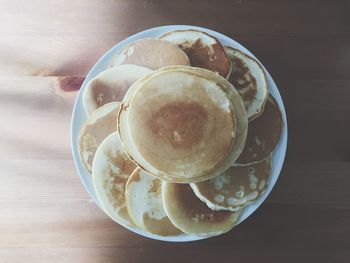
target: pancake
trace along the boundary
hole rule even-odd
[[[125,187],[129,177],[136,167],[134,163],[127,157],[120,142],[119,135],[116,131],[105,139],[98,148],[96,152],[92,167],[92,173],[93,183],[97,196],[99,202],[103,209],[112,219],[121,224],[132,226],[134,225],[128,213],[125,202]]]
[[[117,131],[117,117],[119,109],[120,103],[118,102],[112,102],[102,106],[94,112],[92,114],[88,119],[82,128],[80,132],[78,144],[80,158],[87,169],[91,174],[92,164],[97,148],[106,137],[113,132]]]
[[[145,67],[154,70],[167,66],[174,65],[191,65],[187,56],[180,48],[175,45],[163,40],[150,38],[144,38],[131,43],[124,48],[113,58],[112,62],[112,66],[116,66],[124,64],[133,64]]]
[[[208,207],[214,210],[221,210],[238,211],[255,200],[258,199],[265,190],[271,173],[271,156],[263,161],[258,163],[246,166],[232,167],[230,168],[221,175],[207,181],[198,183],[190,184],[197,197],[207,204]]]
[[[223,78],[208,70],[204,70],[200,68],[193,67],[189,67],[185,69],[182,69],[176,66],[171,66],[163,69],[164,70],[169,70],[173,69],[182,70],[193,73],[194,74],[198,74],[204,76],[209,79],[214,79],[229,91],[227,94],[234,108],[236,120],[236,131],[233,149],[232,157],[235,161],[239,156],[243,150],[246,141],[248,128],[248,119],[246,110],[243,102],[236,89],[231,85]]]
[[[161,185],[161,180],[150,175],[137,168],[128,179],[126,186],[126,204],[130,216],[136,225],[142,229],[153,234],[164,236],[172,236],[181,234],[182,232],[171,223],[164,210]]]
[[[226,51],[230,58],[232,66],[232,71],[230,75],[229,80],[238,91],[242,98],[244,102],[245,106],[247,110],[248,118],[251,119],[255,118],[260,115],[263,111],[266,100],[268,96],[268,92],[267,83],[265,72],[262,67],[257,60],[251,57],[239,50],[231,47],[225,47]]]
[[[133,65],[124,65],[108,69],[103,71],[90,81],[88,83],[86,87],[83,92],[83,104],[84,108],[88,115],[90,115],[98,108],[102,106],[107,103],[117,101],[121,102],[123,98],[129,87],[138,79],[143,77],[153,71],[149,69],[144,67]]]
[[[176,182],[195,182],[202,181],[220,174],[231,165],[233,161],[237,158],[243,147],[245,139],[244,135],[247,128],[247,119],[244,105],[239,95],[229,82],[210,71],[197,68],[173,66],[161,69],[136,82],[130,89],[124,99],[119,116],[119,131],[124,147],[131,158],[145,171],[164,180]],[[236,126],[243,130],[239,135],[243,138],[239,144],[235,145]],[[237,126],[235,113],[239,114],[239,125]]]
[[[276,146],[279,141],[282,132],[283,126],[283,122],[281,113],[277,104],[273,97],[269,96],[265,105],[265,109],[262,115],[250,122],[248,132],[246,143],[243,151],[235,163],[235,165],[245,165],[254,163],[259,162],[265,159],[269,156]]]
[[[215,236],[227,232],[233,228],[237,222],[240,214],[240,212],[219,211],[214,211],[207,207],[205,203],[198,199],[188,184],[174,184],[176,183],[163,182],[162,191],[164,208],[169,218],[174,225],[185,233],[198,236]]]
[[[191,66],[198,67],[210,70],[215,72],[226,78],[230,75],[231,69],[231,65],[230,60],[222,44],[216,38],[212,36],[207,33],[196,30],[189,29],[191,30],[177,30],[169,32],[165,34],[160,37],[161,39],[166,40],[179,46],[186,53],[190,60]]]

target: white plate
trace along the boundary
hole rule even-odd
[[[255,57],[252,53],[240,44],[232,39],[220,33],[204,28],[192,26],[180,25],[173,25],[153,28],[143,31],[131,36],[117,44],[106,53],[94,66],[87,76],[83,83],[75,103],[72,115],[71,130],[71,144],[73,156],[76,168],[81,180],[90,196],[100,208],[92,182],[91,176],[87,171],[80,160],[77,145],[80,130],[87,117],[82,104],[82,92],[86,87],[86,83],[102,71],[107,68],[113,55],[123,48],[127,44],[141,38],[157,37],[168,31],[182,29],[197,29],[208,33],[216,37],[224,45],[230,46],[239,49],[248,54]],[[270,92],[276,100],[282,113],[284,123],[284,127],[280,141],[273,153],[273,161],[272,174],[269,183],[265,192],[259,199],[245,208],[239,220],[239,224],[252,214],[262,203],[270,193],[278,178],[284,161],[287,144],[287,123],[285,110],[281,96],[275,83],[270,75],[264,67],[268,82],[268,87]],[[205,238],[185,234],[174,237],[164,237],[150,234],[138,229],[124,226],[131,231],[146,237],[164,241],[176,242],[193,241]]]

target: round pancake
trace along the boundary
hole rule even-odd
[[[161,180],[150,175],[137,168],[128,179],[126,186],[126,192],[125,192],[127,208],[130,216],[136,225],[142,229],[153,234],[164,236],[172,236],[181,234],[182,232],[171,223],[164,210],[161,185]]]
[[[222,174],[214,178],[204,182],[190,184],[196,196],[206,203],[208,207],[214,210],[222,210],[237,211],[259,198],[266,188],[271,171],[271,156],[263,161],[258,163],[245,166],[232,167],[230,168]]]
[[[107,104],[106,104],[99,108],[94,112],[92,114],[85,123],[80,132],[78,143],[80,158],[87,169],[91,174],[92,164],[97,148],[106,137],[113,132],[117,131],[117,117],[120,105],[120,102],[112,102]]]
[[[236,120],[236,131],[234,144],[233,148],[232,157],[235,161],[237,159],[243,150],[246,141],[248,128],[248,119],[246,110],[243,102],[241,97],[235,88],[225,79],[208,70],[204,70],[200,68],[192,67],[181,68],[177,66],[172,66],[162,69],[164,71],[174,69],[181,70],[195,74],[200,74],[198,75],[204,76],[209,79],[214,79],[224,87],[228,96],[228,97],[232,104],[234,108]]]
[[[200,236],[215,236],[227,232],[233,228],[237,222],[240,214],[240,212],[219,211],[210,210],[205,203],[198,199],[188,184],[180,184],[165,182],[163,182],[162,191],[164,208],[169,218],[174,225],[185,233]]]
[[[186,53],[190,60],[192,66],[197,67],[204,68],[216,72],[225,78],[229,76],[231,71],[231,65],[230,60],[222,44],[216,38],[212,36],[207,33],[196,30],[177,30],[166,33],[159,38],[166,40],[179,46]]]
[[[128,45],[124,48],[113,58],[112,62],[112,66],[116,66],[124,64],[133,64],[149,68],[155,70],[166,66],[175,65],[190,65],[189,59],[187,56],[180,48],[173,44],[163,40],[150,38],[144,38],[136,41]]]
[[[268,95],[267,81],[265,72],[261,66],[258,61],[239,50],[231,47],[225,47],[226,51],[230,58],[232,66],[232,70],[229,79],[229,81],[233,84],[240,94],[244,102],[245,106],[247,110],[248,118],[251,119],[255,118],[260,115],[263,111],[265,103],[267,99]]]
[[[97,196],[99,202],[104,210],[112,219],[121,224],[132,226],[134,225],[128,214],[125,202],[125,187],[129,177],[136,167],[134,163],[129,159],[125,153],[120,141],[119,134],[115,131],[105,139],[98,148],[96,152],[92,167],[92,175],[93,183]]]
[[[239,127],[246,131],[247,121],[245,109],[242,100],[231,84],[216,74],[207,70],[188,67],[173,67],[160,69],[134,84],[126,95],[119,115],[120,133],[124,147],[133,160],[143,169],[151,174],[167,181],[184,182],[193,182],[202,181],[218,175],[230,166],[239,155],[238,148],[243,148],[244,141],[239,145],[235,145],[236,116],[234,112],[239,113]],[[204,72],[214,78],[210,80]],[[236,103],[233,108],[232,102]],[[225,85],[220,82],[224,81]]]
[[[94,78],[88,82],[86,87],[83,92],[83,106],[88,115],[92,114],[96,109],[102,106],[107,103],[117,101],[121,102],[123,98],[129,87],[137,80],[152,72],[152,70],[144,67],[133,65],[123,65],[116,67],[107,69],[103,71]]]
[[[259,162],[267,158],[272,152],[279,141],[282,131],[283,125],[282,116],[278,106],[276,102],[271,95],[269,96],[267,102],[266,102],[264,111],[262,115],[250,122],[248,132],[246,143],[242,153],[237,160],[234,165],[245,165],[254,163]]]

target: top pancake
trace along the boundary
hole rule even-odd
[[[203,180],[218,175],[231,164],[233,159],[239,157],[234,149],[236,122],[235,110],[229,97],[234,97],[241,101],[240,96],[232,91],[233,87],[222,78],[218,81],[215,73],[199,68],[195,73],[188,68],[180,67],[169,67],[147,76],[146,80],[141,80],[133,85],[126,96],[119,114],[120,132],[125,149],[138,165],[148,172],[165,180],[180,182],[185,182]],[[209,79],[203,74],[199,73],[204,71],[210,73],[213,79]],[[221,86],[220,80],[225,81],[230,87]],[[243,102],[239,109],[244,109]]]
[[[90,81],[88,83],[86,87],[83,92],[83,104],[84,108],[88,115],[90,115],[97,109],[107,103],[116,101],[121,102],[129,87],[137,80],[152,72],[152,70],[144,67],[133,65],[122,65],[117,67],[107,69],[103,71]]]
[[[204,68],[216,72],[225,78],[229,76],[231,71],[231,65],[230,60],[223,46],[216,38],[212,36],[207,33],[196,30],[176,30],[167,33],[161,36],[160,39],[166,40],[179,46],[186,53],[190,60],[192,66],[197,67]]]
[[[204,70],[200,68],[192,67],[181,68],[177,66],[171,66],[163,69],[164,70],[172,70],[170,69],[182,70],[186,72],[190,72],[193,74],[198,74],[205,77],[209,79],[215,79],[226,91],[226,93],[233,106],[235,114],[236,122],[236,130],[234,143],[233,148],[231,155],[232,160],[236,160],[242,152],[246,142],[248,126],[248,119],[246,110],[242,99],[235,88],[225,79],[208,70]],[[203,181],[204,179],[199,178],[198,177],[198,181]],[[208,178],[204,176],[203,176],[203,178]]]
[[[180,48],[173,44],[163,40],[150,38],[144,38],[131,43],[124,48],[114,57],[112,62],[112,66],[117,66],[123,64],[133,64],[145,67],[154,70],[167,66],[176,65],[191,65],[187,56]]]
[[[271,95],[269,96],[265,106],[264,112],[257,118],[249,122],[248,134],[245,146],[241,154],[235,163],[235,165],[245,165],[254,163],[259,162],[267,158],[272,152],[279,141],[282,131],[283,125],[282,116],[278,106],[276,102]]]
[[[229,80],[235,87],[241,95],[247,110],[248,117],[250,120],[260,115],[263,111],[266,100],[268,96],[268,92],[266,76],[264,71],[258,61],[239,50],[231,47],[225,47],[226,51],[230,58],[232,66],[232,71],[230,75]]]

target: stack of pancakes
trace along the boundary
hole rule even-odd
[[[214,36],[195,30],[180,30],[169,32],[157,38],[140,39],[124,47],[112,60],[109,67],[89,82],[83,92],[83,105],[89,117],[81,131],[79,142],[80,157],[87,170],[92,174],[93,182],[99,200],[105,212],[117,222],[161,236],[171,236],[185,234],[200,236],[213,236],[227,232],[235,226],[243,209],[258,198],[266,189],[271,171],[271,154],[279,140],[283,125],[281,114],[273,97],[269,95],[265,73],[258,61],[239,50],[224,46]]]

